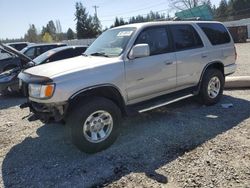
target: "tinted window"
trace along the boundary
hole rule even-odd
[[[150,28],[143,31],[142,32],[137,39],[135,43],[136,44],[148,44],[150,48],[150,55],[155,55],[170,52],[171,50],[171,46],[169,42],[166,28],[162,27],[158,27],[156,28]]]
[[[203,47],[203,44],[200,37],[194,28],[190,25],[173,25],[171,26],[170,26],[173,37],[175,48],[178,51],[191,49]]]
[[[87,47],[78,47],[80,48],[76,48],[73,50],[73,54],[74,53],[78,55],[80,55],[86,51]]]
[[[27,46],[27,44],[10,44],[10,46],[15,48],[16,49],[20,51],[21,50]]]
[[[35,57],[35,48],[31,48],[29,49],[25,52],[25,56],[26,55],[32,59],[36,58]]]
[[[43,53],[49,50],[54,48],[54,46],[41,46],[41,53]]]
[[[73,57],[72,49],[66,49],[68,50],[64,50],[53,55],[49,58],[50,62],[55,61],[56,61],[69,58]]]
[[[212,45],[216,45],[228,43],[231,41],[230,37],[226,29],[222,24],[216,23],[198,23],[199,26],[204,32],[210,41]]]
[[[36,50],[37,57],[38,56],[44,53],[43,49],[41,48],[43,47],[37,47]]]

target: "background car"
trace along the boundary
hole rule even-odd
[[[19,57],[19,58],[21,62],[22,59],[23,63],[19,63],[19,65],[12,69],[8,71],[6,71],[0,74],[0,93],[3,95],[8,95],[9,93],[16,92],[20,92],[19,83],[17,76],[21,71],[30,67],[42,64],[69,58],[75,57],[80,55],[84,53],[87,48],[87,46],[66,46],[57,48],[50,50],[39,56],[33,60],[27,57],[20,52],[17,51],[5,46],[4,49],[11,53],[12,53]]]
[[[61,47],[50,50],[46,52],[34,59],[33,58],[33,62],[37,65],[38,65],[51,62],[60,60],[74,57],[78,56],[85,52],[85,51],[87,48],[87,46],[63,46],[65,47]]]
[[[47,43],[45,44],[36,44],[30,45],[25,48],[22,50],[21,51],[22,53],[32,59],[36,58],[37,57],[45,52],[46,52],[52,49],[64,46],[68,46],[66,44],[60,43]]]

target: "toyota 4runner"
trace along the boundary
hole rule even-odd
[[[236,68],[236,53],[233,41],[227,29],[220,22],[190,21],[170,21],[168,22],[154,22],[133,24],[110,29],[97,38],[84,54],[78,57],[38,66],[26,70],[19,74],[20,84],[28,97],[28,101],[20,107],[28,107],[40,119],[45,122],[52,120],[59,121],[63,120],[71,126],[72,141],[80,150],[90,153],[101,151],[111,145],[118,136],[122,116],[145,112],[195,95],[199,97],[200,101],[206,105],[211,105],[217,103],[222,95],[226,75],[234,73]]]

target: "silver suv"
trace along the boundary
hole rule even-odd
[[[227,29],[220,22],[186,21],[172,21],[170,22],[158,22],[142,23],[123,26],[111,29],[103,33],[87,50],[82,56],[30,68],[19,74],[20,82],[28,97],[28,102],[20,107],[28,107],[40,119],[45,122],[52,120],[59,121],[63,120],[70,125],[73,143],[81,150],[90,153],[97,152],[106,148],[112,144],[118,136],[121,118],[128,115],[145,112],[192,96],[197,95],[202,103],[209,105],[217,103],[222,95],[226,75],[234,73],[236,66],[236,53],[233,41]]]

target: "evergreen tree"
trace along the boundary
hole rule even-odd
[[[74,33],[72,29],[70,27],[67,32],[67,39],[70,40],[74,39]]]
[[[34,24],[31,24],[29,27],[29,28],[26,34],[25,33],[25,37],[24,37],[26,41],[31,42],[37,42],[38,41],[38,37],[37,30]]]
[[[99,35],[101,32],[102,28],[101,23],[98,17],[97,18],[97,14],[95,14],[92,21],[93,21],[93,31],[95,35]]]
[[[92,17],[88,15],[88,14],[85,7],[83,6],[81,2],[77,2],[75,6],[76,10],[75,15],[75,20],[77,21],[76,26],[77,37],[78,39],[87,38],[91,38],[96,36],[91,32],[93,31],[91,27],[93,23],[92,22]]]
[[[54,40],[56,37],[56,28],[54,22],[51,20],[50,20],[47,25],[47,30],[48,32],[52,37]]]
[[[228,15],[228,5],[226,0],[221,0],[219,6],[216,10],[216,18],[222,21],[226,20]]]

